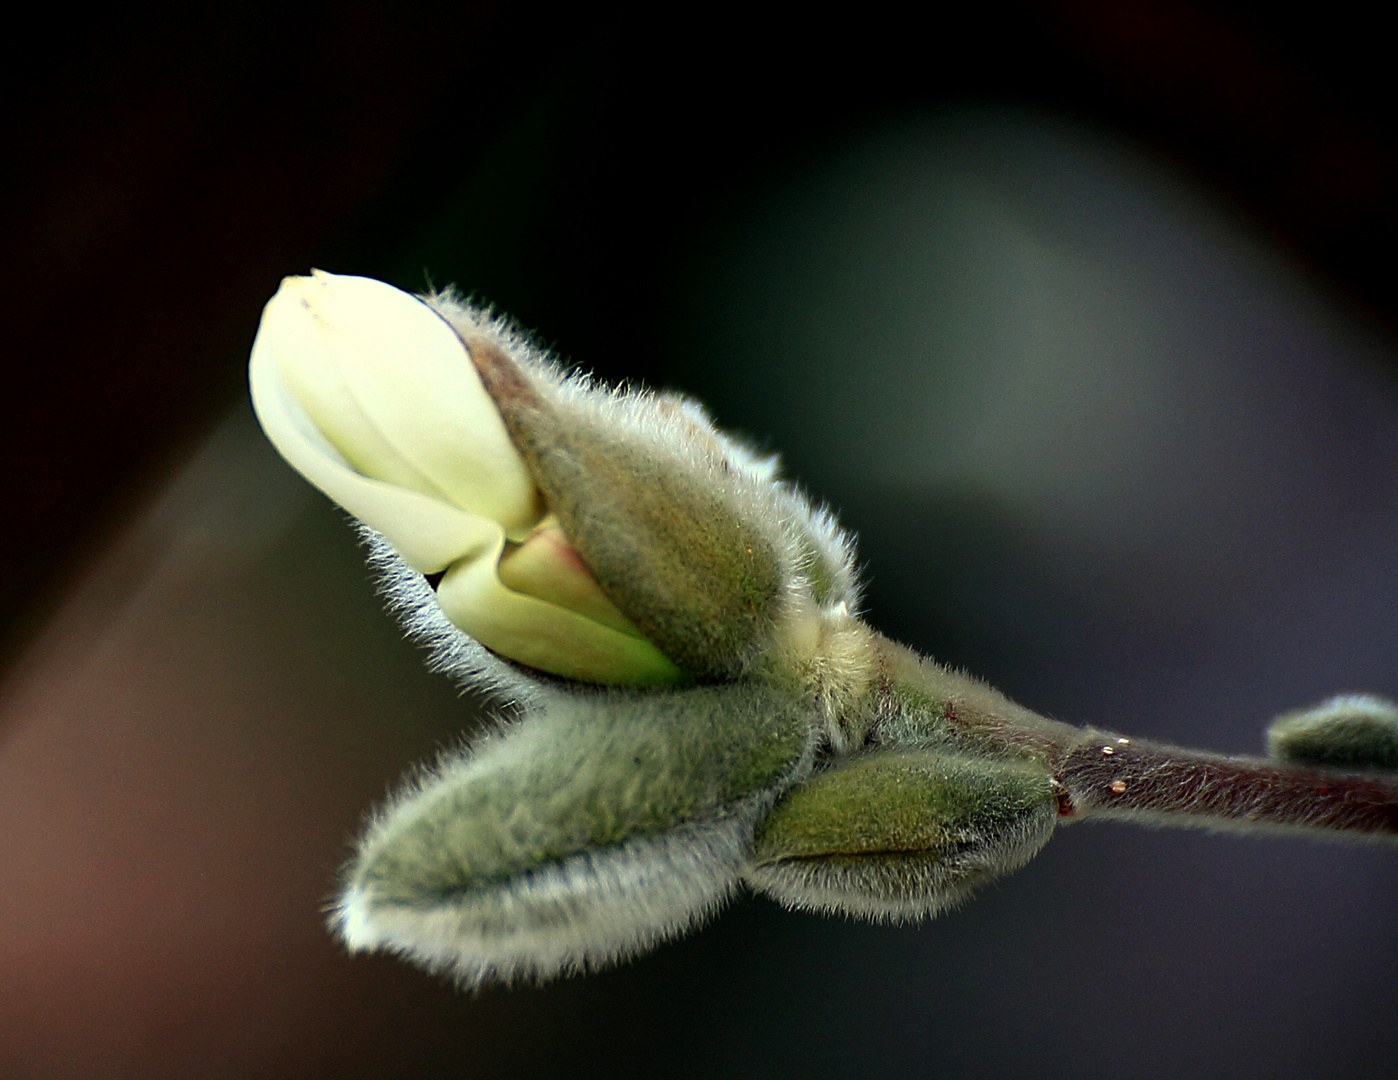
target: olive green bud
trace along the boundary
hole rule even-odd
[[[1048,767],[1027,759],[981,757],[934,751],[874,751],[842,762],[791,789],[759,827],[746,879],[750,885],[792,908],[839,912],[866,918],[899,920],[929,916],[966,900],[980,885],[1023,866],[1045,845],[1058,819],[1055,789]]]
[[[689,927],[723,902],[739,880],[756,822],[780,792],[810,770],[816,736],[801,709],[759,687],[697,687],[670,691],[541,692],[531,713],[462,757],[450,759],[384,810],[360,847],[334,919],[348,946],[355,951],[384,949],[401,953],[466,985],[590,968],[626,956]]]

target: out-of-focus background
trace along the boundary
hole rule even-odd
[[[874,3],[829,14],[722,5],[638,13],[528,4],[254,3],[135,8],[80,20],[57,5],[5,42],[0,274],[6,303],[4,673],[0,694],[0,1074],[7,1078],[734,1076],[1389,1077],[1398,993],[1398,850],[1083,825],[1064,830],[1036,862],[963,910],[919,927],[876,927],[797,914],[745,898],[700,933],[606,974],[470,997],[389,958],[346,958],[323,931],[321,909],[364,814],[404,771],[473,728],[479,708],[423,669],[378,608],[344,519],[276,459],[253,426],[242,380],[260,309],[282,275],[317,266],[414,287],[457,281],[599,374],[688,390],[765,448],[859,533],[873,623],[1056,717],[1224,751],[1256,751],[1269,716],[1342,690],[1398,691],[1398,307],[1393,298],[1398,133],[1387,35],[1348,1],[1293,13],[1187,0],[1024,0],[900,14]]]

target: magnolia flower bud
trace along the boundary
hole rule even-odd
[[[674,682],[680,670],[612,604],[555,524],[457,332],[423,302],[382,282],[315,271],[310,277],[288,277],[266,307],[251,355],[250,381],[257,417],[279,452],[313,484],[388,541],[410,567],[424,574],[441,574],[436,598],[450,621],[493,651],[528,666],[582,681],[638,685]]]

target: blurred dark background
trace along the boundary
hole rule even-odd
[[[55,8],[4,44],[2,275],[8,325],[8,572],[0,586],[7,682],[0,705],[0,1073],[7,1077],[787,1075],[1384,1077],[1398,985],[1392,851],[1085,827],[1060,836],[1036,864],[963,911],[919,928],[876,928],[789,914],[747,899],[695,937],[601,976],[468,998],[387,958],[346,959],[321,931],[318,910],[361,815],[395,777],[470,726],[473,708],[426,674],[379,613],[344,524],[259,442],[244,401],[244,362],[263,304],[282,275],[318,266],[415,288],[457,281],[600,375],[686,389],[768,449],[860,534],[874,624],[1056,716],[1227,751],[1254,751],[1270,714],[1345,689],[1398,693],[1398,394],[1394,390],[1395,108],[1386,36],[1352,3],[1290,13],[1238,4],[1062,1],[896,11],[870,4],[828,15],[747,5],[633,12],[573,5],[246,4],[225,10],[140,6],[77,19]]]

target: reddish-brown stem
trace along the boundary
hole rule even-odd
[[[1067,797],[1060,800],[1065,818],[1107,817],[1138,820],[1154,818],[1161,824],[1215,828],[1280,828],[1290,831],[1333,830],[1358,837],[1398,837],[1398,773],[1350,773],[1295,767],[1269,759],[1225,756],[1107,735],[1072,749],[1062,760],[1055,776]]]

